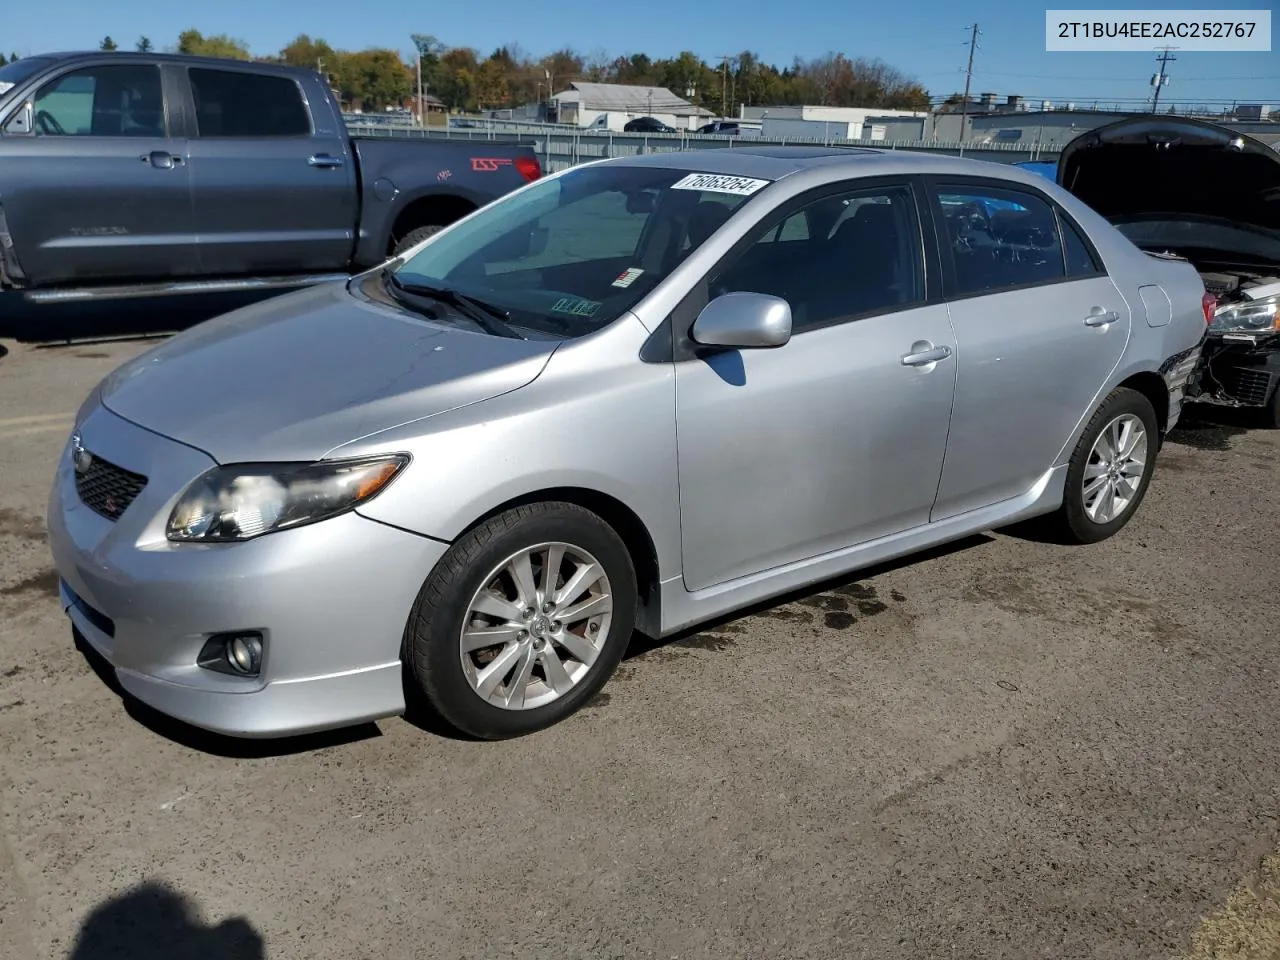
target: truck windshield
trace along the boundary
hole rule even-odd
[[[633,307],[769,181],[679,169],[606,164],[583,167],[543,181],[501,199],[427,243],[395,270],[400,281],[448,288],[502,309],[511,325],[551,334],[577,336],[600,330]]]
[[[2,96],[14,87],[45,68],[55,61],[46,58],[33,57],[15,60],[0,68],[0,96]]]

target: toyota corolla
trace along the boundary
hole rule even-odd
[[[1147,255],[1057,184],[1010,166],[898,151],[757,147],[624,158],[583,165],[533,183],[470,215],[377,270],[249,307],[194,327],[116,370],[85,400],[58,466],[47,515],[63,605],[82,638],[113,667],[124,690],[163,712],[226,735],[269,737],[337,727],[401,714],[411,694],[459,731],[484,739],[524,734],[568,717],[606,683],[636,631],[658,639],[771,597],[982,530],[1036,517],[1080,544],[1111,537],[1130,521],[1147,491],[1163,436],[1174,425],[1206,331],[1204,284],[1188,262]]]

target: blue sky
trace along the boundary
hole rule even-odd
[[[977,21],[981,29],[973,90],[1088,103],[1149,96],[1155,53],[1047,53],[1044,49],[1045,4],[1015,4],[990,0],[920,0],[898,3],[852,3],[847,0],[799,0],[787,5],[759,0],[654,0],[632,5],[607,5],[599,0],[560,0],[550,3],[504,0],[419,4],[402,0],[229,0],[191,5],[140,0],[44,0],[26,9],[40,14],[0,17],[0,49],[28,54],[45,50],[90,48],[108,33],[124,47],[144,33],[163,50],[188,26],[206,33],[228,33],[247,42],[254,52],[274,52],[302,31],[345,49],[387,45],[411,56],[410,32],[432,33],[450,46],[472,46],[486,52],[502,44],[518,44],[525,52],[541,54],[566,45],[582,52],[604,51],[612,55],[641,51],[664,57],[688,48],[709,60],[746,49],[778,64],[835,50],[854,56],[877,56],[916,78],[932,93],[944,95],[963,88],[968,24]],[[1272,52],[1218,54],[1178,51],[1161,101],[1204,99],[1280,104],[1280,43],[1273,23]],[[1198,8],[1269,9],[1271,0],[1218,0],[1218,4],[1176,4],[1159,9]],[[1108,4],[1055,0],[1052,8],[1118,8]],[[1156,6],[1134,2],[1119,8]]]

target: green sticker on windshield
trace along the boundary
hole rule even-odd
[[[551,308],[551,312],[583,317],[593,317],[603,303],[574,297],[562,297]]]

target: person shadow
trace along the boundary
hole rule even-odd
[[[265,960],[265,941],[244,916],[226,919],[214,926],[204,925],[194,901],[161,883],[149,882],[101,904],[82,923],[67,960]]]

